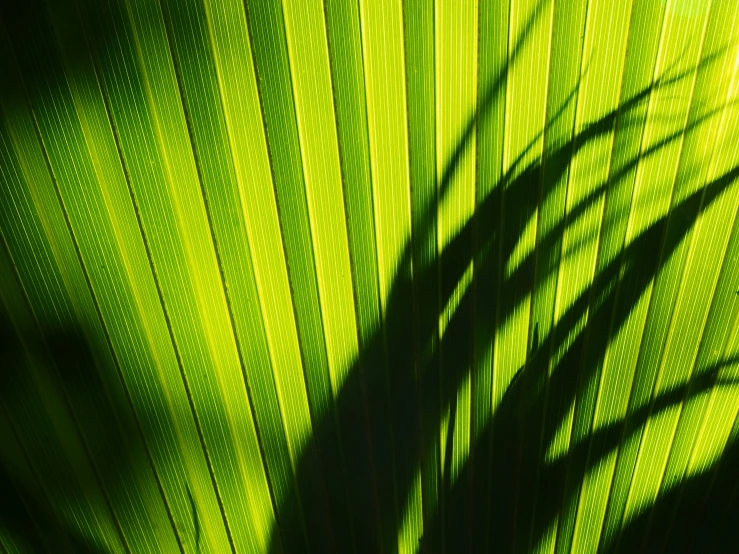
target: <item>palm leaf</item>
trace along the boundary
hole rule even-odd
[[[738,6],[725,0],[513,0],[506,2],[175,0],[29,0],[0,8],[0,347],[3,370],[0,374],[0,552],[466,552],[727,551],[735,543],[738,511],[737,266],[739,250],[737,55]]]

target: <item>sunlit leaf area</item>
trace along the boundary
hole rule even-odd
[[[6,0],[0,3],[0,553],[361,554],[739,552],[739,3],[735,0]]]

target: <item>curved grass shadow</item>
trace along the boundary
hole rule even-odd
[[[666,553],[736,552],[739,524],[739,475],[736,469],[739,465],[739,443],[735,439],[726,448],[716,465],[683,480],[680,485],[659,496],[650,508],[626,523],[612,543],[602,545],[602,552],[608,553],[625,552],[643,553],[662,552]]]
[[[273,535],[271,552],[330,552],[381,552],[396,549],[400,514],[421,464],[438,443],[423,431],[439,429],[443,415],[449,413],[447,445],[453,441],[456,392],[473,365],[473,336],[493,338],[495,328],[473,328],[474,297],[469,291],[463,295],[441,338],[437,336],[439,314],[429,312],[425,305],[445,306],[473,258],[479,275],[496,275],[498,258],[507,261],[527,220],[536,212],[539,186],[545,198],[580,149],[619,126],[629,125],[630,112],[648,99],[653,90],[686,77],[687,73],[657,81],[586,127],[569,141],[530,166],[510,171],[441,253],[437,264],[410,272],[410,247],[405,250],[399,273],[389,293],[384,330],[364,347],[335,403],[334,411],[314,428],[313,438],[324,483],[316,475],[316,459],[302,460],[298,466],[295,489],[277,509],[278,527]],[[600,458],[617,447],[622,435],[643,424],[646,416],[638,412],[621,425],[596,434],[555,464],[546,464],[542,446],[550,441],[573,401],[580,397],[589,376],[584,360],[603,358],[610,336],[625,323],[639,297],[692,228],[697,218],[739,177],[738,167],[677,204],[634,240],[595,277],[594,285],[579,296],[510,384],[491,422],[482,432],[454,485],[440,481],[439,509],[429,512],[424,508],[423,552],[484,552],[493,546],[501,552],[520,551],[537,542],[568,496],[574,494],[587,472]],[[510,240],[498,236],[486,237],[475,247],[474,232],[480,221],[500,214],[501,191],[505,191],[506,209],[515,210],[521,228],[511,230]],[[541,242],[556,242],[570,223],[608,192],[605,184],[579,203]],[[588,328],[610,328],[612,332],[589,335],[581,332],[556,366],[550,368],[550,353],[560,348],[581,319],[588,314]],[[536,260],[531,253],[501,286],[515,282],[534,283]],[[529,291],[526,287],[510,287],[516,294],[500,300],[500,321],[505,321]],[[439,189],[445,191],[467,144],[464,132],[459,146],[452,155]],[[699,119],[642,154],[650,157],[704,120]],[[614,180],[637,165],[641,158],[628,161]],[[429,317],[413,321],[414,304]],[[670,404],[680,402],[671,394],[656,402]],[[484,117],[487,106],[482,104],[472,122]],[[630,293],[617,298],[619,286]],[[449,459],[441,461],[448,477]]]

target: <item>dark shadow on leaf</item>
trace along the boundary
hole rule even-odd
[[[446,454],[452,452],[456,392],[473,365],[473,335],[492,340],[494,327],[473,326],[474,297],[469,291],[462,295],[440,339],[438,335],[438,313],[428,312],[426,305],[446,306],[472,259],[478,275],[502,274],[497,260],[508,260],[525,225],[539,207],[537,191],[541,186],[545,199],[551,185],[566,173],[574,156],[592,140],[640,121],[630,121],[630,113],[661,86],[686,78],[691,72],[661,79],[587,126],[572,139],[526,168],[513,168],[442,251],[437,265],[410,270],[410,248],[406,250],[388,298],[384,332],[366,345],[341,390],[333,413],[313,429],[329,500],[322,499],[312,462],[299,464],[295,489],[278,509],[280,540],[286,552],[302,552],[307,546],[311,551],[378,552],[398,539],[399,518],[410,495],[416,474],[430,452],[439,447],[437,431],[445,414],[449,414]],[[646,415],[637,410],[627,421],[601,430],[554,463],[546,463],[543,446],[549,444],[572,403],[582,395],[593,365],[582,362],[603,357],[610,338],[626,321],[640,296],[691,230],[696,220],[739,176],[738,167],[677,204],[632,241],[616,259],[595,276],[594,283],[575,300],[549,335],[535,338],[536,347],[507,389],[490,423],[470,447],[471,454],[453,484],[448,480],[451,459],[439,460],[439,507],[425,512],[422,552],[458,552],[521,551],[538,542],[567,499],[574,495],[591,466],[621,443],[622,436],[645,422]],[[501,281],[501,290],[512,291],[498,306],[500,322],[505,321],[534,284],[535,259],[530,254],[507,279]],[[602,184],[572,209],[540,242],[557,241],[572,222],[590,209],[609,190]],[[502,237],[495,234],[473,241],[475,225],[500,214],[501,190],[513,223]],[[552,368],[549,355],[563,347],[580,320],[587,315],[589,327],[610,332],[580,333]],[[439,185],[442,194],[453,176],[469,135],[464,132]],[[705,120],[699,117],[682,132],[674,133],[642,154],[650,157]],[[681,389],[657,400],[657,405],[679,403],[686,395]],[[319,517],[308,513],[304,528],[300,516],[317,506],[327,511]],[[413,301],[426,316],[414,323]],[[621,172],[629,172],[642,158],[627,161]],[[487,106],[483,103],[472,124],[484,117]],[[414,357],[414,341],[419,340],[419,358]],[[494,281],[477,282],[478,290]]]
[[[735,440],[728,444],[717,464],[685,479],[678,486],[659,495],[649,509],[625,523],[613,544],[604,545],[602,551],[608,553],[651,553],[656,552],[673,553],[728,553],[737,551],[737,537],[739,529],[739,443]]]
[[[106,550],[71,527],[64,524],[57,519],[47,502],[38,499],[28,490],[22,487],[0,463],[0,524],[6,534],[29,552],[58,552],[62,554],[104,554]]]

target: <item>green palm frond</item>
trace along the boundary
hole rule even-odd
[[[729,552],[739,537],[739,350],[739,105],[739,4],[731,0],[435,0],[25,0],[0,7],[0,552],[150,553]]]

